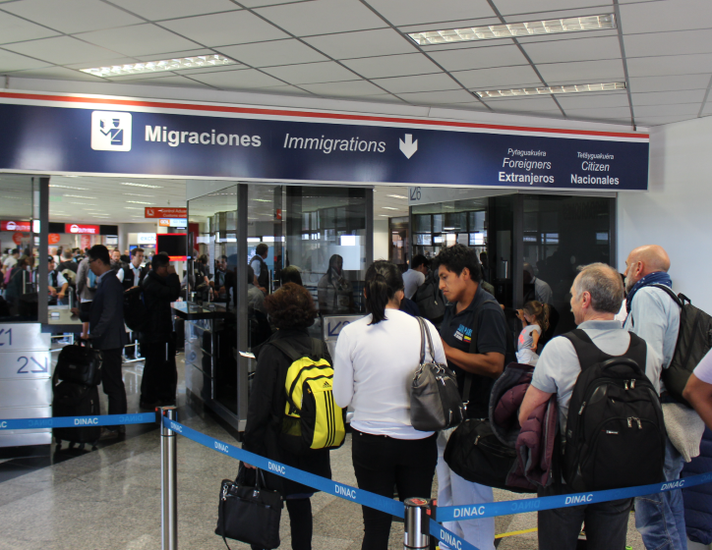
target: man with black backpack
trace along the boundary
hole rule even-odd
[[[663,360],[662,366],[664,370],[670,366],[677,344],[680,327],[680,307],[666,291],[658,285],[672,288],[672,281],[669,275],[670,258],[663,248],[657,245],[646,245],[634,249],[627,258],[625,275],[627,295],[626,306],[628,313],[624,328],[643,338]],[[686,548],[687,542],[682,491],[670,491],[636,498],[636,526],[647,549],[674,550]],[[666,443],[666,450],[664,474],[667,481],[679,479],[684,462],[683,456],[668,439]],[[662,403],[672,402],[663,383],[661,390]]]
[[[535,368],[532,381],[520,408],[519,420],[522,425],[537,407],[556,394],[559,413],[559,428],[564,440],[563,453],[556,454],[563,467],[553,476],[554,482],[549,488],[539,490],[539,496],[608,489],[661,481],[665,442],[664,424],[657,392],[661,360],[649,345],[624,329],[614,318],[623,301],[623,286],[619,274],[610,266],[598,263],[582,267],[571,288],[571,307],[578,329],[550,341],[544,349]],[[538,512],[538,537],[540,550],[575,550],[582,523],[586,525],[587,549],[592,550],[622,549],[625,545],[628,519],[632,498],[593,504],[587,504]]]

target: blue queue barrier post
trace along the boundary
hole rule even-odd
[[[420,498],[409,498],[404,501],[405,508],[404,525],[405,532],[404,535],[404,550],[428,550],[430,547],[429,524],[429,510],[430,503],[428,499]]]
[[[177,470],[176,433],[168,427],[166,422],[161,422],[161,500],[162,550],[177,550]],[[177,421],[177,409],[173,407],[162,407],[158,410],[163,417],[169,420]]]

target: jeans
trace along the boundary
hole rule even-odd
[[[647,550],[685,550],[687,546],[687,537],[685,524],[683,499],[681,489],[635,498],[635,513],[636,527],[640,533]],[[665,453],[664,471],[665,481],[678,480],[685,461],[682,456],[667,438]]]
[[[394,486],[398,489],[398,497],[401,501],[413,497],[430,498],[437,457],[436,435],[424,439],[410,440],[397,439],[381,435],[372,435],[353,429],[352,456],[355,474],[360,488],[392,499]],[[364,532],[362,550],[387,550],[392,516],[388,514],[363,506]]]
[[[449,506],[488,503],[493,502],[493,489],[489,487],[468,481],[454,473],[442,457],[450,434],[454,430],[439,431],[438,438],[438,461],[437,465],[438,485],[438,506]],[[473,519],[449,522],[443,522],[443,526],[480,550],[494,550],[495,517]],[[441,542],[439,548],[448,549],[446,545]]]
[[[632,498],[613,501],[548,510],[538,511],[538,536],[539,550],[576,550],[580,531],[585,521],[586,545],[587,550],[624,550],[626,541],[628,518],[632,503]],[[560,487],[551,487],[538,492],[539,497],[561,494],[568,492],[566,486]]]

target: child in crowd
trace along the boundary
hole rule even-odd
[[[519,335],[516,356],[519,363],[527,364],[535,366],[539,357],[537,351],[540,335],[548,329],[548,323],[549,309],[547,305],[537,301],[529,301],[523,307],[523,309],[517,310],[517,316],[521,321],[523,325],[523,329]]]

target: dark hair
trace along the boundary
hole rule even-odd
[[[95,260],[99,260],[106,265],[110,265],[111,262],[109,252],[106,246],[102,245],[95,245],[89,249],[88,254],[90,261]]]
[[[197,259],[198,262],[202,264],[207,264],[208,262],[208,256],[205,254],[201,254]]]
[[[365,276],[365,295],[366,309],[372,316],[372,320],[370,324],[376,324],[385,319],[385,307],[394,296],[397,291],[403,289],[404,285],[401,272],[396,265],[388,261],[382,260],[377,260],[368,269]]]
[[[541,302],[534,300],[535,301],[530,301],[524,304],[523,311],[534,318],[536,322],[541,328],[542,332],[546,332],[549,326],[549,304],[542,304]]]
[[[268,245],[264,243],[259,243],[256,248],[256,251],[255,251],[257,255],[261,256],[266,253],[269,249]]]
[[[144,253],[144,250],[141,248],[135,247],[137,248],[132,249],[130,255],[132,257],[133,257],[139,253]]]
[[[254,286],[254,279],[255,275],[254,270],[249,264],[247,267],[247,284],[253,284]]]
[[[468,268],[471,280],[479,284],[482,279],[482,273],[478,259],[475,251],[461,244],[456,244],[452,246],[442,249],[438,255],[432,261],[433,269],[437,271],[440,265],[459,276],[462,272],[464,268]]]
[[[421,254],[416,254],[412,259],[410,265],[411,269],[415,269],[424,264],[427,268],[430,264],[430,261],[425,256]]]
[[[288,266],[281,270],[280,275],[282,284],[290,283],[294,283],[303,286],[301,275],[299,269],[295,266]]]
[[[154,255],[151,261],[152,269],[156,270],[157,268],[162,267],[168,266],[170,263],[170,259],[167,253],[162,252]]]
[[[265,298],[264,304],[273,325],[279,329],[303,329],[312,325],[318,313],[315,307],[314,302],[308,290],[302,286],[292,283],[287,283]]]
[[[223,254],[218,257],[219,260],[225,260],[226,264],[228,261],[228,256]]]

